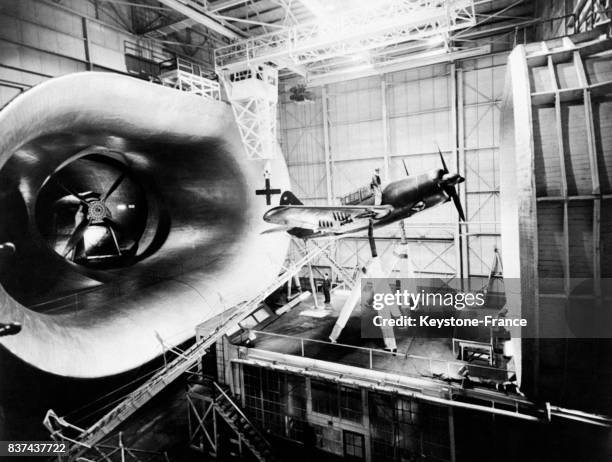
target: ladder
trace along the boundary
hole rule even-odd
[[[61,433],[61,428],[69,426],[64,419],[57,416],[52,410],[48,411],[45,425],[50,431],[52,437],[69,443],[68,451],[62,456],[69,460],[74,460],[98,443],[145,404],[181,375],[196,365],[209,348],[223,335],[230,334],[238,327],[238,323],[250,315],[265,299],[299,272],[304,265],[316,258],[335,242],[331,239],[323,245],[314,249],[288,268],[260,293],[248,301],[243,302],[228,310],[231,314],[219,322],[215,327],[197,340],[195,344],[183,352],[179,356],[153,375],[150,379],[130,393],[124,400],[74,439],[66,437]]]
[[[229,426],[239,437],[240,443],[245,445],[259,462],[269,462],[275,460],[270,444],[265,437],[247,417],[242,411],[229,394],[229,390],[224,390],[214,381],[214,386],[219,394],[215,399],[216,410],[223,418]]]

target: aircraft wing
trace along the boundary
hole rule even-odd
[[[306,228],[314,231],[321,230],[340,233],[347,232],[367,225],[370,219],[377,221],[388,215],[392,210],[392,206],[315,206],[293,205],[282,205],[269,210],[264,216],[264,221],[288,227]]]

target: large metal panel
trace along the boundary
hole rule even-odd
[[[609,358],[612,346],[607,328],[601,328],[609,323],[608,301],[604,299],[612,254],[610,177],[607,166],[612,164],[610,136],[612,72],[610,39],[575,36],[558,43],[541,43],[517,47],[510,56],[508,100],[504,110],[504,120],[511,135],[504,142],[504,153],[513,157],[514,165],[503,172],[504,204],[517,214],[503,213],[504,249],[509,242],[519,259],[511,262],[515,275],[521,278],[520,304],[523,316],[536,326],[538,335],[534,340],[523,339],[523,389],[539,400],[558,401],[559,405],[610,412],[609,380],[598,367],[593,368],[592,358]]]
[[[379,157],[382,162],[383,142],[381,135],[382,129],[381,120],[366,120],[348,124],[332,124],[330,132],[330,147],[332,151],[335,164],[343,160],[368,159],[374,157]]]

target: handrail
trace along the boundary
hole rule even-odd
[[[388,351],[365,347],[338,343],[332,343],[325,341],[314,339],[310,339],[271,332],[251,330],[255,335],[270,336],[300,341],[301,344],[308,342],[322,344],[333,347],[341,347],[365,351],[369,353],[373,353],[396,357],[402,357],[408,359],[413,359],[431,362],[436,362],[463,367],[464,366],[470,366],[485,369],[489,369],[498,372],[505,372],[514,373],[513,369],[504,369],[488,366],[478,364],[476,365],[463,361],[455,361],[433,358],[405,353],[398,352],[394,353]],[[300,356],[307,357],[302,348]]]
[[[226,399],[240,415],[253,429],[268,446],[270,445],[265,437],[259,430],[257,426],[253,424],[250,420],[236,404],[232,398],[220,387],[216,381],[212,381],[215,387]]]

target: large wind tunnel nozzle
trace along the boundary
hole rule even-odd
[[[95,377],[116,374],[138,366],[162,353],[158,336],[168,345],[176,345],[193,336],[196,325],[260,292],[276,278],[284,262],[290,239],[283,234],[260,234],[267,226],[261,218],[267,208],[265,198],[254,194],[263,185],[265,161],[247,160],[231,110],[227,104],[123,76],[105,73],[80,73],[54,79],[35,87],[9,104],[0,114],[0,243],[13,243],[15,252],[0,249],[0,323],[20,322],[22,329],[18,335],[1,338],[0,343],[20,358],[37,367],[62,376]],[[285,162],[280,157],[270,162],[274,188],[290,189]]]

